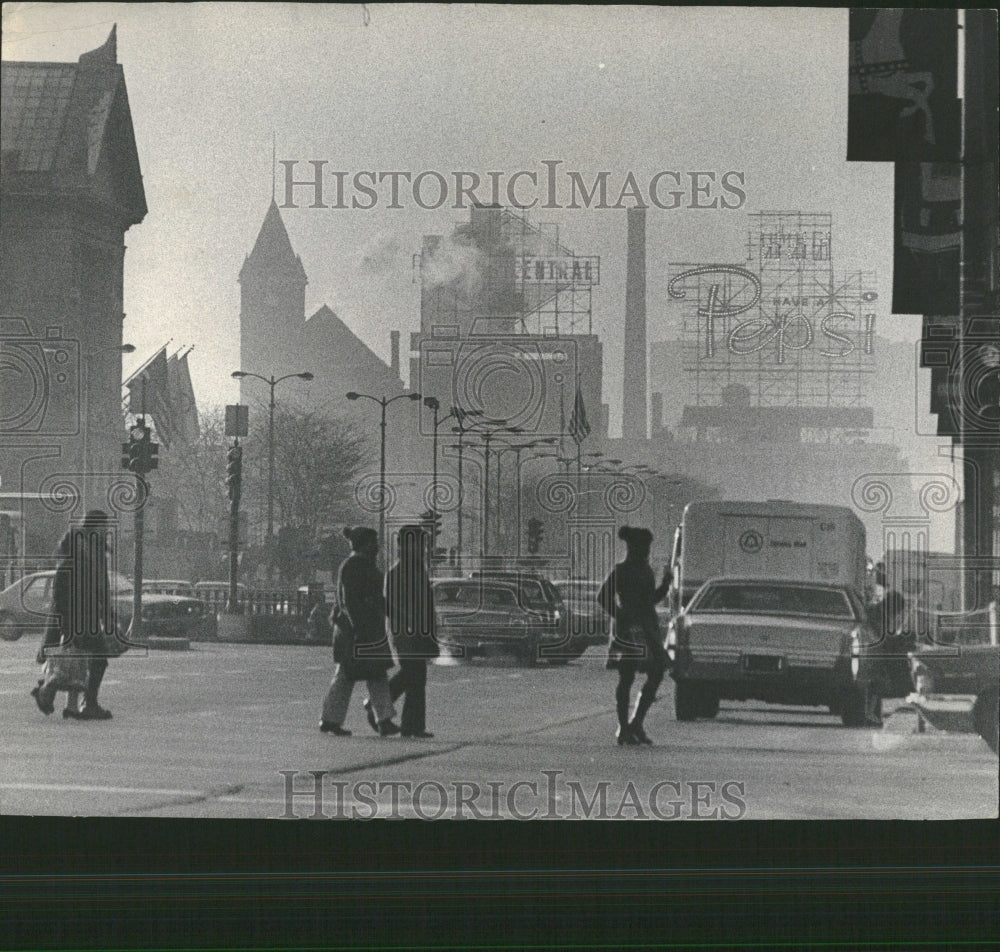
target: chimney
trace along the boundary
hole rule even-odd
[[[391,371],[395,378],[401,379],[400,374],[400,331],[391,331],[390,335],[391,345]]]
[[[623,440],[644,441],[648,440],[647,411],[647,375],[645,241],[645,208],[629,208],[627,212],[627,263],[623,379]]]
[[[651,425],[650,430],[652,438],[656,438],[660,433],[663,427],[663,394],[660,392],[654,392],[651,396]]]

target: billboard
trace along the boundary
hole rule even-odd
[[[874,349],[878,295],[873,272],[856,271],[839,273],[833,267],[833,232],[831,215],[796,212],[763,212],[752,216],[746,261],[738,264],[684,263],[670,265],[669,297],[680,303],[683,368],[693,377],[692,404],[718,406],[737,391],[747,405],[762,407],[829,407],[866,406],[870,375],[875,371]]]

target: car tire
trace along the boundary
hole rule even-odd
[[[23,628],[15,625],[12,616],[7,613],[0,613],[0,638],[5,641],[10,642],[14,642],[20,639],[23,633]]]
[[[719,708],[719,698],[717,693],[709,687],[704,686],[702,693],[699,716],[708,719],[712,719],[718,714]]]
[[[696,682],[682,680],[675,683],[675,716],[677,721],[687,722],[696,720],[700,716],[704,716],[702,712],[704,705],[704,693],[702,685]]]
[[[998,708],[1000,701],[1000,695],[996,690],[984,692],[977,697],[973,711],[974,723],[977,731],[986,742],[994,753],[998,753],[998,731],[1000,727]]]
[[[846,690],[839,706],[842,723],[845,727],[854,728],[869,726],[877,726],[881,719],[881,697],[877,695],[872,684],[866,681],[858,681],[851,684]]]
[[[516,656],[519,662],[524,665],[530,667],[534,667],[538,665],[539,661],[539,644],[537,639],[531,639],[519,647],[516,652]]]

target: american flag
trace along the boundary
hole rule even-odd
[[[574,405],[569,424],[569,432],[577,444],[581,444],[586,437],[590,434],[591,428],[587,420],[581,388],[578,380],[576,391]]]

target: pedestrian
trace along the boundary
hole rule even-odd
[[[875,644],[868,649],[869,662],[864,685],[865,726],[883,727],[882,698],[906,694],[912,685],[907,654],[915,648],[915,636],[905,631],[906,601],[899,591],[889,586],[885,564],[879,561],[874,568],[875,589],[872,598],[866,607],[869,624],[877,639]]]
[[[389,681],[390,695],[393,702],[404,695],[401,719],[401,733],[403,737],[430,738],[434,735],[426,729],[426,697],[427,659],[438,656],[433,597],[429,574],[430,535],[419,525],[408,525],[401,528],[399,534],[399,559],[386,576],[386,606],[393,642],[399,662],[399,670]]]
[[[317,643],[329,644],[333,633],[333,629],[329,619],[330,607],[324,598],[319,598],[315,603],[307,619],[307,640],[310,644]]]
[[[117,643],[115,611],[108,578],[107,557],[110,523],[108,515],[99,509],[87,512],[81,524],[71,528],[60,547],[63,557],[56,571],[53,587],[52,612],[55,620],[47,629],[39,657],[43,657],[54,644],[86,656],[86,674],[82,705],[78,710],[76,692],[70,690],[63,717],[85,720],[109,720],[112,713],[98,704],[98,692],[108,665],[107,658],[119,655],[122,647]],[[52,668],[32,692],[38,706],[46,715],[53,712],[56,692],[62,688]]]
[[[395,712],[390,696],[386,672],[394,664],[387,634],[382,574],[376,564],[379,543],[377,532],[367,527],[344,528],[343,534],[351,542],[352,554],[340,565],[334,617],[334,646],[335,674],[324,700],[320,730],[338,736],[349,736],[351,732],[343,727],[355,682],[365,679],[369,693],[370,703],[367,709],[370,722],[381,737],[399,733],[399,727],[393,720]]]
[[[619,745],[652,744],[644,729],[644,718],[655,698],[666,669],[666,656],[655,607],[666,595],[672,576],[666,567],[660,586],[656,587],[654,573],[648,562],[653,535],[648,529],[623,526],[617,534],[627,545],[626,558],[616,566],[605,582],[598,596],[599,604],[612,620],[607,669],[618,671],[619,678],[616,693],[616,706],[618,722],[617,741]],[[632,685],[638,672],[645,672],[646,677],[631,720],[628,715]]]

